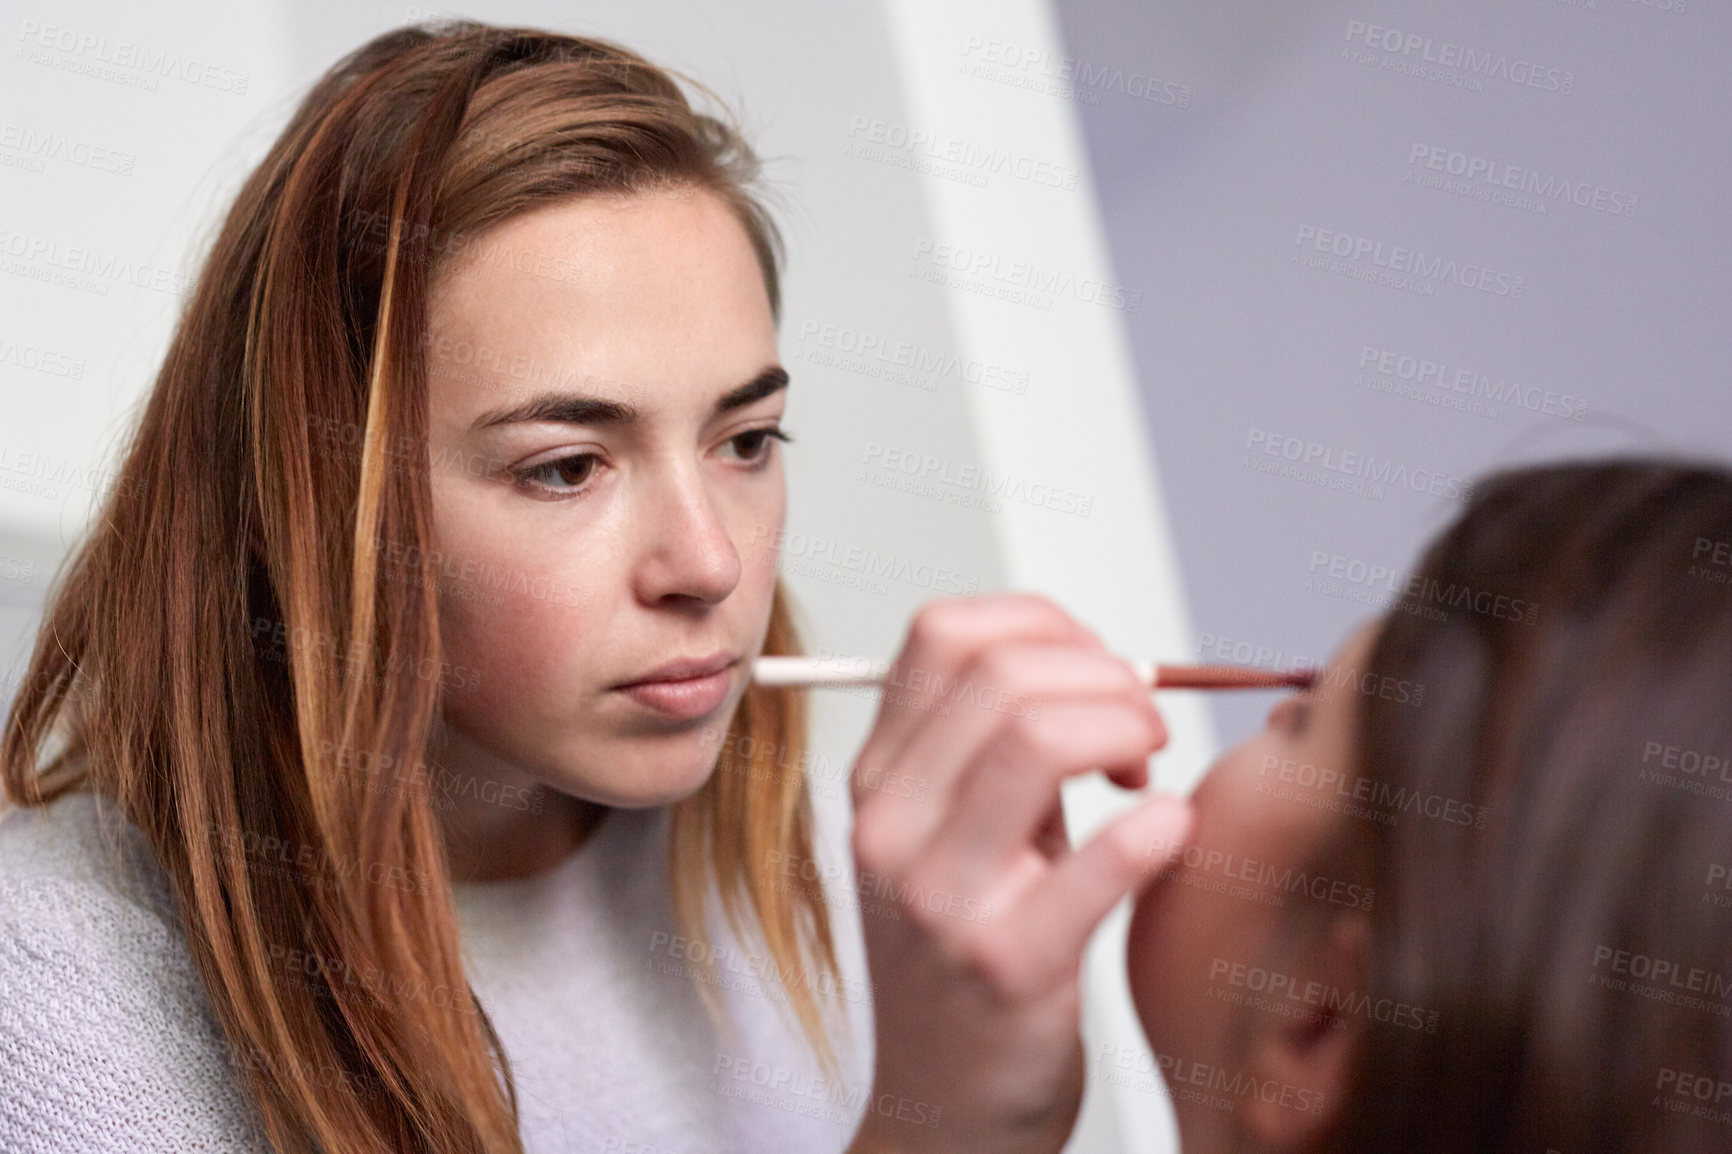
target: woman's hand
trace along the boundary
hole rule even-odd
[[[1157,798],[1113,822],[1075,852],[1066,843],[1059,786],[1067,776],[1099,768],[1127,788],[1147,784],[1147,757],[1167,741],[1162,720],[1128,662],[1107,653],[1099,639],[1043,596],[1000,594],[933,601],[920,609],[888,678],[875,724],[853,768],[853,847],[875,1003],[876,1064],[869,1110],[851,1152],[1049,1154],[1062,1148],[1080,1108],[1084,1079],[1079,982],[1080,959],[1093,929],[1121,898],[1142,887],[1168,860],[1150,848],[1181,843],[1189,825],[1189,807],[1174,797]]]

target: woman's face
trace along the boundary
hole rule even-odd
[[[1349,638],[1310,690],[1285,697],[1272,708],[1262,731],[1220,756],[1192,795],[1195,821],[1178,865],[1140,895],[1130,926],[1127,959],[1130,986],[1155,1066],[1165,1074],[1187,1154],[1263,1145],[1242,1131],[1250,1101],[1222,1088],[1255,1086],[1267,1098],[1269,1071],[1262,1056],[1247,1053],[1245,1025],[1258,1012],[1245,1004],[1267,993],[1271,973],[1291,976],[1291,966],[1279,963],[1278,936],[1304,903],[1341,911],[1369,907],[1372,895],[1349,879],[1321,878],[1309,871],[1312,857],[1353,799],[1353,752],[1358,692],[1374,632],[1368,625]],[[1324,1089],[1295,1084],[1278,1086],[1277,1111],[1258,1121],[1302,1125],[1330,1095]],[[1283,1103],[1295,1113],[1289,1120],[1278,1112]],[[1282,982],[1272,1005],[1282,1002]]]
[[[433,285],[428,343],[431,448],[442,632],[452,676],[447,682],[443,764],[509,783],[536,784],[598,804],[634,807],[662,804],[690,795],[705,781],[767,633],[776,574],[773,550],[785,517],[784,477],[775,432],[787,399],[763,275],[746,231],[718,198],[706,191],[676,190],[581,198],[514,217],[482,234]],[[707,677],[663,666],[694,662]]]

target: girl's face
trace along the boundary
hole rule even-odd
[[[1195,820],[1178,865],[1140,895],[1130,926],[1127,959],[1130,986],[1156,1067],[1166,1076],[1186,1154],[1242,1149],[1302,1148],[1302,1137],[1328,1113],[1341,1054],[1317,1047],[1303,982],[1348,988],[1350,965],[1331,973],[1303,972],[1347,955],[1322,951],[1304,965],[1294,964],[1280,937],[1302,913],[1368,909],[1372,895],[1350,878],[1319,878],[1311,869],[1312,855],[1354,802],[1353,752],[1356,703],[1373,634],[1368,626],[1351,636],[1310,690],[1285,697],[1273,707],[1263,730],[1221,756],[1192,795]],[[1318,906],[1317,911],[1299,911],[1299,902]]]
[[[674,190],[579,198],[512,218],[482,234],[433,285],[428,339],[429,419],[442,630],[448,663],[442,762],[495,781],[545,787],[601,805],[641,807],[682,799],[705,782],[767,632],[786,497],[777,430],[787,397],[763,275],[747,234],[720,199],[704,190]]]

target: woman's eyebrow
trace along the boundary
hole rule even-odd
[[[473,430],[520,422],[552,422],[590,425],[631,424],[639,418],[640,410],[631,403],[578,394],[547,392],[516,405],[489,411],[478,417],[472,426]],[[777,364],[766,368],[750,381],[727,392],[715,403],[713,415],[719,415],[751,404],[788,386],[790,378],[786,370]]]
[[[505,424],[525,422],[556,422],[593,425],[634,423],[640,411],[632,404],[591,396],[551,392],[538,395],[520,404],[483,413],[472,425],[472,431]]]
[[[718,416],[753,403],[789,386],[790,376],[781,365],[771,365],[762,370],[754,379],[732,390],[719,399],[712,414]]]

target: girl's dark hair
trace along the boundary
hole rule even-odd
[[[1467,821],[1404,814],[1394,826],[1352,822],[1347,850],[1376,881],[1367,992],[1437,1013],[1437,1030],[1371,1029],[1355,1059],[1336,1148],[1357,1154],[1447,1152],[1707,1151],[1732,1149],[1732,840],[1732,472],[1712,465],[1640,459],[1519,468],[1483,482],[1465,513],[1433,544],[1384,622],[1369,663],[1381,673],[1425,685],[1423,707],[1365,695],[1359,709],[1358,772],[1388,786],[1470,807]]]

